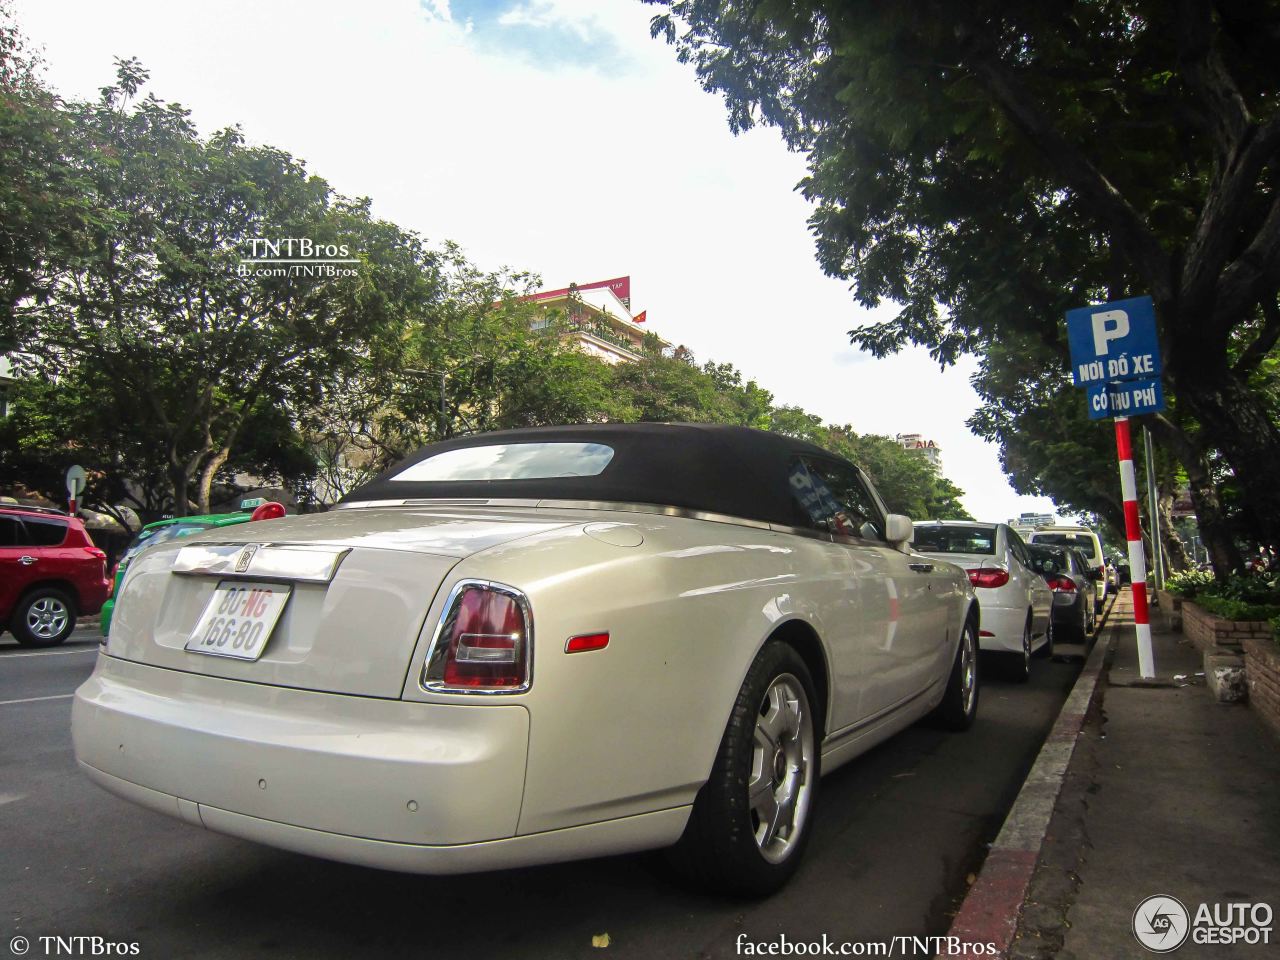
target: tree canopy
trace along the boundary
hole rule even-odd
[[[1120,0],[1026,4],[922,2],[735,0],[648,0],[668,8],[653,19],[653,32],[676,45],[679,58],[694,64],[703,87],[723,95],[735,132],[761,122],[778,127],[789,146],[808,153],[810,171],[800,187],[815,206],[811,221],[818,261],[827,273],[848,280],[860,304],[899,303],[895,317],[851,330],[851,341],[880,356],[919,343],[944,365],[966,352],[988,357],[1003,345],[1007,361],[1033,354],[1060,383],[1068,374],[1063,316],[1067,308],[1149,292],[1156,303],[1171,409],[1149,420],[1186,469],[1202,523],[1214,528],[1221,515],[1210,464],[1216,455],[1231,469],[1263,543],[1280,544],[1280,446],[1276,381],[1264,366],[1280,337],[1280,201],[1277,190],[1280,7],[1250,0],[1185,0],[1177,4]],[[1215,561],[1232,563],[1229,535],[1219,528]],[[994,405],[1006,400],[993,377],[978,384]],[[1013,368],[1031,378],[1038,370],[1016,361]]]
[[[11,21],[0,22],[0,149],[0,307],[0,350],[12,350],[19,376],[12,386],[10,415],[0,419],[0,482],[59,499],[65,467],[78,461],[90,471],[86,501],[105,507],[126,502],[147,519],[209,508],[243,474],[291,487],[302,501],[323,507],[422,444],[459,433],[544,424],[646,420],[732,423],[802,435],[864,465],[892,509],[916,516],[964,516],[960,491],[895,441],[828,424],[796,408],[775,405],[773,395],[727,363],[697,362],[685,348],[664,356],[655,337],[647,339],[639,361],[612,366],[573,347],[569,318],[550,315],[528,298],[538,279],[514,270],[485,271],[450,243],[436,244],[373,215],[371,201],[340,196],[301,160],[275,147],[250,145],[236,127],[201,136],[186,109],[145,92],[147,73],[135,60],[117,60],[117,78],[92,102],[64,101],[47,92]],[[285,263],[296,251],[263,257],[265,242],[303,241],[337,253],[337,269],[317,274]]]

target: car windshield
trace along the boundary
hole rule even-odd
[[[156,544],[191,535],[211,528],[212,524],[193,522],[169,524],[149,530],[144,529],[137,535],[127,548],[122,559],[131,559],[144,549]]]
[[[1087,532],[1037,532],[1032,535],[1034,543],[1066,546],[1076,549],[1093,562],[1098,560],[1093,536]]]
[[[595,477],[613,460],[613,448],[600,443],[496,443],[483,447],[468,447],[446,451],[411,464],[389,479],[406,481],[543,480],[555,477]]]
[[[1037,544],[1029,544],[1028,548],[1032,561],[1033,568],[1043,574],[1052,574],[1069,570],[1070,566],[1066,551],[1062,548]]]
[[[995,526],[937,525],[915,526],[913,547],[920,552],[989,555],[995,555],[996,530]]]

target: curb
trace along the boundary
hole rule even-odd
[[[946,954],[946,958],[967,957],[1005,957],[1014,939],[1023,904],[1071,757],[1115,638],[1109,625],[1098,638],[1050,731],[972,886],[966,895],[948,933],[949,941],[959,952]]]

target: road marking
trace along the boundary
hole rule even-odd
[[[71,694],[57,695],[0,701],[0,706],[30,703],[48,701],[73,698],[75,694]]]
[[[0,662],[11,658],[56,656],[81,654],[98,652],[98,648],[96,647],[83,649],[39,652],[0,654]]]

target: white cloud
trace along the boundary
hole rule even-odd
[[[483,24],[466,33],[466,0],[395,0],[359,6],[337,0],[262,4],[251,0],[179,5],[152,0],[125,5],[79,0],[18,0],[18,18],[34,42],[45,44],[51,82],[65,94],[90,97],[112,77],[112,56],[138,56],[152,72],[151,92],[190,107],[204,132],[239,122],[251,141],[276,145],[300,157],[344,194],[373,196],[377,213],[436,240],[455,239],[483,266],[510,265],[536,271],[553,287],[631,273],[634,303],[665,338],[691,347],[700,358],[731,362],[786,401],[867,433],[921,432],[939,442],[947,474],[964,489],[974,515],[1001,520],[1049,502],[1015,497],[1000,472],[996,452],[963,427],[978,401],[968,383],[969,364],[942,374],[922,350],[873,361],[850,347],[846,332],[866,319],[842,283],[821,275],[806,224],[809,206],[793,189],[805,167],[768,129],[731,137],[722,103],[698,89],[691,68],[677,63],[672,49],[648,37],[651,8],[632,0],[533,0],[522,5],[562,30],[574,24],[626,53],[626,69],[563,55],[553,64],[522,58],[483,42]],[[512,8],[489,2],[491,20]]]

